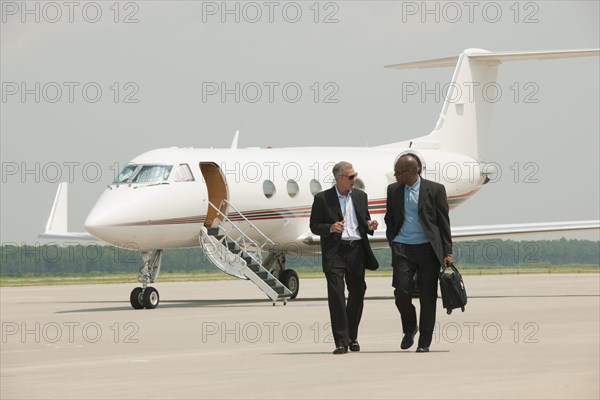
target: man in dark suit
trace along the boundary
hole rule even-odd
[[[357,340],[358,328],[362,314],[366,288],[365,277],[365,268],[374,269],[378,268],[378,262],[373,253],[366,234],[372,234],[378,225],[377,221],[372,221],[368,209],[367,193],[353,187],[357,175],[350,163],[341,161],[332,168],[336,183],[332,188],[321,192],[315,196],[310,217],[310,230],[321,238],[322,266],[327,280],[328,300],[332,329],[336,347],[333,354],[346,354],[349,346],[351,351],[360,351],[360,346]],[[344,278],[348,289],[348,301],[346,305],[345,297]]]
[[[453,263],[452,252],[452,242],[449,217],[449,208],[444,185],[421,178],[421,164],[416,156],[407,154],[400,157],[395,164],[394,173],[397,182],[388,186],[385,222],[387,226],[386,233],[392,252],[393,282],[395,302],[401,316],[404,335],[401,344],[401,349],[408,349],[413,345],[416,332],[420,332],[417,352],[428,352],[432,339],[436,316],[437,284],[441,265]],[[416,272],[420,304],[419,328],[417,322],[415,308],[412,304],[411,287]]]

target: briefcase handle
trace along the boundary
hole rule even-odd
[[[439,273],[444,273],[447,268],[448,268],[452,269],[455,273],[459,273],[459,272],[453,263],[452,264],[446,265],[443,264],[441,267],[441,272]]]

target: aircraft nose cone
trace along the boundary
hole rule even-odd
[[[87,217],[84,223],[85,229],[92,234],[95,234],[95,231],[99,228],[106,226],[106,218],[104,218],[97,212],[97,208],[95,206]]]
[[[84,225],[86,230],[91,234],[105,241],[113,244],[120,243],[127,239],[127,233],[122,224],[128,222],[128,218],[132,213],[127,203],[123,201],[117,193],[107,190],[99,199],[86,218]]]
[[[91,211],[87,217],[84,224],[86,230],[91,234],[99,238],[108,242],[114,242],[112,237],[115,229],[115,227],[111,225],[111,221],[115,219],[111,216],[111,212],[103,207],[98,207],[97,204]]]

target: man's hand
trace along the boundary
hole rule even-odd
[[[344,230],[344,221],[337,221],[339,222],[335,222],[330,228],[330,232],[335,233],[342,233]]]
[[[446,255],[444,258],[444,263],[445,265],[449,265],[454,263],[454,259],[452,255]]]
[[[378,221],[374,220],[368,220],[367,223],[368,229],[371,231],[373,231],[377,229],[378,225]]]

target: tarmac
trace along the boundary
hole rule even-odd
[[[415,353],[416,345],[406,352],[399,349],[402,336],[400,319],[392,297],[391,278],[367,277],[367,296],[359,334],[360,352],[332,356],[333,345],[330,331],[324,279],[301,279],[299,299],[275,305],[248,280],[154,284],[161,294],[161,304],[154,310],[133,310],[128,302],[132,284],[31,287],[4,287],[0,289],[2,335],[0,357],[0,398],[5,399],[446,399],[599,399],[600,391],[600,274],[566,275],[526,275],[464,276],[470,298],[465,311],[456,310],[448,316],[438,300],[437,327],[430,353]]]

